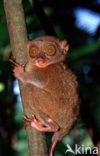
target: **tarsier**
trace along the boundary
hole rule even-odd
[[[78,88],[78,84],[76,78],[76,77],[72,72],[64,63],[69,47],[66,40],[60,41],[56,37],[48,36],[42,36],[44,37],[39,37],[31,41],[28,41],[27,48],[27,62],[24,64],[21,65],[15,62],[15,58],[10,59],[14,66],[14,75],[17,79],[22,81],[24,83],[24,87],[22,92],[23,96],[23,101],[31,111],[32,113],[32,117],[28,119],[27,115],[24,115],[24,120],[26,123],[25,127],[29,126],[32,127],[41,132],[54,132],[54,134],[52,140],[52,144],[50,149],[49,156],[53,156],[55,147],[58,141],[59,141],[70,131],[76,120],[79,112],[79,103]],[[25,71],[25,68],[26,63],[28,64],[28,65]]]

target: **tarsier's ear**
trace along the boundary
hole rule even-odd
[[[28,51],[31,43],[31,40],[28,40],[27,43],[27,49]]]
[[[60,44],[62,51],[63,56],[64,55],[68,52],[69,48],[69,45],[68,45],[66,40],[62,40],[61,42],[60,40]]]

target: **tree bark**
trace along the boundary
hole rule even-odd
[[[26,50],[27,38],[27,34],[25,21],[24,14],[23,6],[22,4],[22,0],[4,0],[4,6],[6,14],[8,28],[10,39],[12,50],[13,55],[16,57],[16,62],[20,63],[20,64],[24,63],[26,59],[26,55],[27,49]],[[30,156],[47,156],[47,151],[45,137],[44,133],[37,132],[37,131],[32,128],[26,128],[27,135],[28,139],[29,149]],[[28,110],[27,106],[23,103],[24,113],[28,115],[29,117],[31,112]],[[20,81],[19,84],[20,90],[20,94],[22,89],[23,89],[23,85]],[[23,102],[23,97],[22,96],[22,100]]]

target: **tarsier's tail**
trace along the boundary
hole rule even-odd
[[[50,146],[49,156],[54,156],[55,147],[56,147],[58,141],[56,140],[57,141],[53,141],[51,147]]]
[[[50,148],[49,155],[50,156],[54,156],[55,146],[56,148],[57,143],[61,140],[62,140],[63,137],[68,133],[68,129],[62,129],[58,130],[58,131],[54,133],[52,140],[52,144]]]

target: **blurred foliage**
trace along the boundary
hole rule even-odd
[[[79,83],[80,94],[82,101],[81,105],[80,116],[76,126],[57,146],[55,156],[65,156],[63,155],[74,156],[70,153],[65,154],[66,148],[67,150],[66,144],[70,144],[73,149],[76,142],[79,146],[83,145],[93,147],[93,144],[97,144],[100,140],[100,93],[100,46],[100,24],[94,34],[90,34],[88,30],[81,29],[75,25],[76,18],[75,13],[75,8],[84,8],[90,10],[94,13],[98,13],[100,16],[100,5],[99,1],[95,0],[70,0],[69,2],[65,0],[34,0],[34,11],[30,4],[27,0],[24,0],[24,4],[25,16],[27,28],[29,39],[33,39],[38,36],[46,35],[55,35],[61,39],[67,39],[70,46],[70,50],[68,55],[69,59],[69,65],[77,76]],[[19,95],[16,94],[14,90],[16,88],[15,81],[12,75],[11,69],[11,65],[8,60],[11,54],[10,44],[5,15],[3,4],[3,0],[1,0],[0,3],[0,156],[4,156],[8,154],[11,156],[28,156],[28,147],[26,139],[26,134],[23,128],[23,124],[22,119],[23,113],[21,109],[21,104],[18,99],[19,99]],[[48,147],[50,147],[51,141],[51,133],[47,133],[47,139]],[[93,136],[92,141],[87,130],[87,128],[93,132]],[[82,27],[84,28],[85,23]]]

